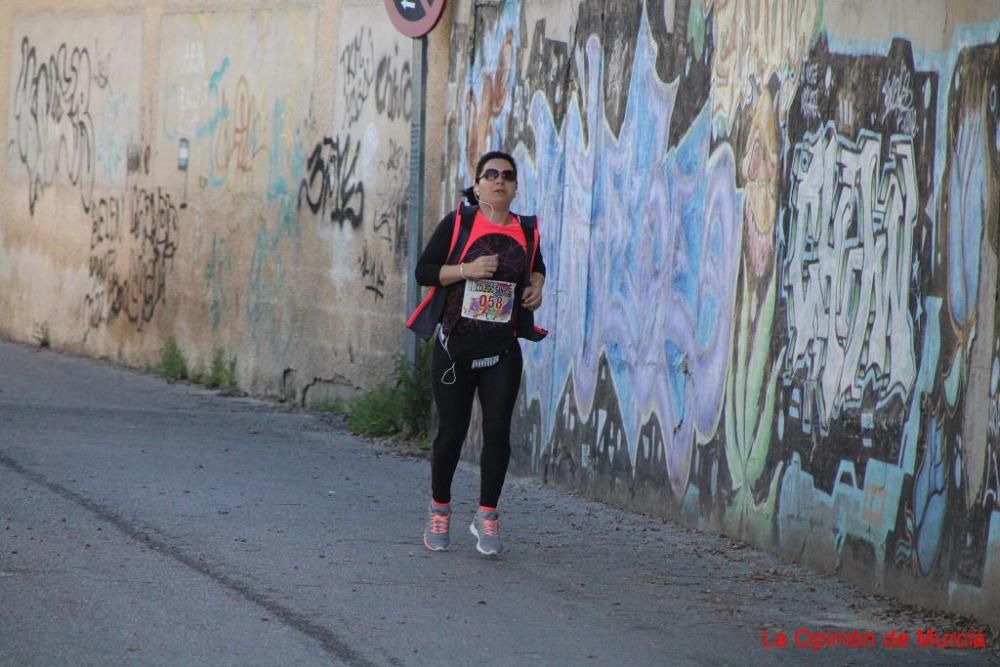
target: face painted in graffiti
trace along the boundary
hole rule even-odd
[[[755,278],[760,278],[769,272],[773,247],[773,238],[777,207],[778,177],[777,157],[778,147],[777,127],[770,94],[765,91],[760,98],[753,117],[745,155],[741,164],[741,174],[745,182],[743,214],[747,238],[749,265]]]
[[[491,70],[485,69],[485,65],[479,64],[481,70],[473,75],[482,81],[477,95],[474,87],[470,87],[466,101],[467,127],[466,148],[469,164],[473,165],[491,142],[491,129],[502,112],[512,90],[510,80],[514,54],[512,33],[508,32],[505,36],[495,68]]]
[[[493,158],[486,162],[476,179],[476,190],[477,196],[481,202],[499,211],[507,211],[517,191],[516,173],[512,164],[507,160],[500,158]]]

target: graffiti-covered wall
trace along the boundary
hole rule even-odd
[[[545,305],[536,318],[552,332],[548,341],[527,347],[514,468],[628,506],[686,519],[904,597],[1000,619],[1000,312],[996,279],[1000,233],[1000,5],[974,2],[893,2],[864,4],[813,0],[536,1],[459,4],[452,32],[452,63],[445,201],[457,198],[479,153],[496,147],[514,153],[521,175],[515,210],[539,213],[548,274]]]
[[[426,188],[429,230],[470,182],[475,159],[487,149],[507,149],[520,161],[517,211],[539,214],[548,275],[539,323],[552,332],[542,344],[525,344],[526,368],[516,423],[513,469],[607,500],[722,531],[869,586],[1000,621],[1000,313],[997,283],[1000,228],[1000,5],[980,1],[726,0],[453,0],[430,42]],[[387,376],[403,341],[413,44],[392,29],[380,0],[258,2],[226,0],[11,0],[0,7],[0,335],[138,366],[154,363],[167,338],[175,338],[194,367],[204,369],[219,350],[235,357],[241,388],[307,402],[374,385]]]
[[[175,338],[195,370],[205,370],[218,352],[235,359],[241,388],[307,403],[371,387],[386,378],[403,346],[411,104],[411,41],[393,30],[381,0],[330,2],[186,2],[28,1],[3,3],[0,13],[0,131],[3,151],[0,200],[0,336],[28,342],[45,335],[55,347],[140,366],[155,362],[167,338]]]

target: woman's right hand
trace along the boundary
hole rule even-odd
[[[497,255],[487,255],[479,257],[475,260],[463,264],[461,272],[465,279],[480,279],[491,278],[495,273],[498,267],[499,260]]]

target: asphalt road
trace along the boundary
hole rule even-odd
[[[509,480],[501,506],[501,526],[507,550],[500,559],[478,555],[466,527],[477,496],[477,472],[463,463],[456,478],[451,551],[431,554],[420,543],[430,477],[427,462],[400,454],[396,448],[355,438],[331,421],[271,402],[230,397],[102,363],[21,345],[0,342],[0,665],[395,665],[978,664],[999,658],[995,650],[848,648],[813,650],[794,643],[830,632],[871,632],[879,641],[891,629],[970,630],[898,606],[729,540],[607,507],[545,487],[536,480]],[[761,634],[766,627],[770,644],[784,631],[790,646],[766,649]]]

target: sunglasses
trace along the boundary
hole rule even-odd
[[[516,182],[517,179],[516,174],[513,169],[505,169],[501,171],[496,169],[491,168],[483,171],[479,178],[489,182],[493,182],[502,177],[503,180],[509,182]]]

